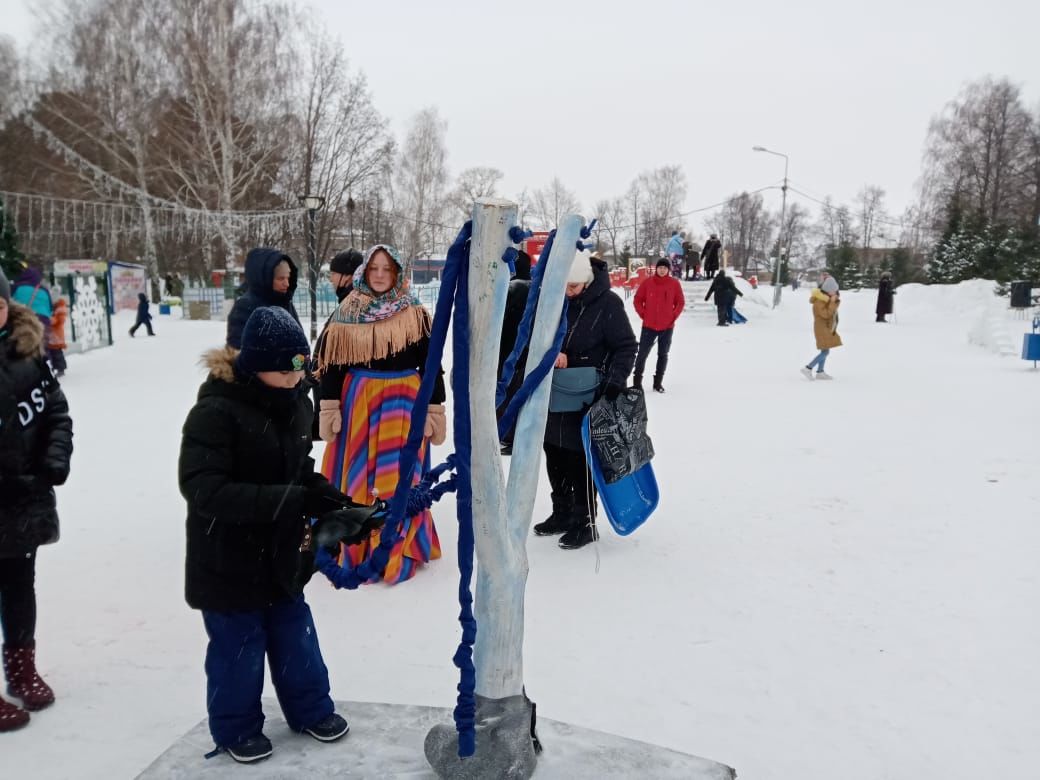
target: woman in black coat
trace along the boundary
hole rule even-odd
[[[638,352],[638,344],[621,299],[611,289],[606,264],[583,251],[577,253],[568,279],[567,294],[568,327],[556,365],[557,369],[594,367],[600,370],[601,377],[595,396],[604,395],[612,401],[624,389]],[[595,492],[581,440],[581,425],[587,408],[580,411],[566,412],[549,412],[544,439],[547,471],[552,488],[553,513],[548,519],[533,526],[537,535],[563,534],[559,544],[564,549],[580,548],[598,538],[595,523]]]
[[[885,317],[893,312],[894,294],[892,287],[891,273],[886,271],[882,273],[879,282],[879,287],[876,308],[876,322],[883,323],[887,322]]]
[[[37,547],[55,542],[60,534],[54,487],[65,483],[69,473],[72,445],[72,424],[64,394],[43,358],[43,328],[36,316],[26,307],[11,303],[8,282],[0,271],[0,621],[3,627],[3,665],[11,696],[20,699],[24,710],[0,698],[0,732],[17,728],[29,722],[29,712],[44,708],[55,701],[53,691],[39,676],[35,667],[36,598],[34,584]]]

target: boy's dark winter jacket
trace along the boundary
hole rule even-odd
[[[610,288],[610,280],[605,262],[597,259],[592,259],[593,280],[580,295],[567,301],[568,326],[561,350],[567,356],[569,368],[593,366],[600,368],[605,376],[600,389],[609,384],[625,387],[639,347],[621,299]],[[544,442],[548,444],[572,450],[583,450],[580,435],[581,422],[585,412],[548,413]]]
[[[297,288],[298,280],[298,269],[290,257],[278,250],[267,248],[255,248],[248,253],[245,265],[245,274],[247,290],[234,304],[227,320],[227,345],[240,350],[242,332],[249,317],[256,308],[263,306],[276,306],[286,309],[299,323],[299,317],[293,304],[293,296]],[[274,272],[281,261],[286,261],[290,268],[289,286],[286,294],[279,294],[273,290]]]
[[[710,296],[714,295],[714,301],[716,306],[731,306],[736,302],[736,298],[743,295],[738,289],[733,279],[728,276],[718,276],[714,277],[705,297],[706,302]]]
[[[236,376],[233,365],[235,350],[226,348],[208,353],[205,361],[211,372],[184,424],[179,466],[180,490],[187,502],[186,601],[194,608],[224,612],[256,610],[300,593],[313,572],[313,553],[300,551],[306,525],[304,505],[307,488],[327,481],[314,470],[314,461],[310,458],[312,406],[304,391],[285,399],[253,379],[248,381]]]
[[[141,323],[150,322],[152,318],[149,312],[149,302],[147,296],[143,293],[139,293],[138,296],[139,303],[138,304],[136,322]]]
[[[40,545],[55,542],[60,535],[54,486],[63,484],[68,477],[72,450],[72,423],[64,394],[42,357],[43,329],[37,317],[26,307],[12,303],[9,308],[7,325],[0,339],[0,557],[22,556],[32,552]]]

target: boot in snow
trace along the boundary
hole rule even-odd
[[[823,371],[818,371],[815,376],[815,380],[832,380],[833,378],[832,376]]]
[[[572,526],[572,522],[570,518],[565,515],[559,515],[555,512],[548,518],[542,522],[535,524],[533,528],[535,534],[541,536],[548,536],[562,534],[568,531]]]
[[[13,697],[20,699],[25,710],[32,712],[40,710],[52,704],[55,699],[53,690],[42,679],[38,674],[35,665],[35,641],[25,646],[19,647],[4,645],[2,651],[4,671],[8,682],[8,693]]]
[[[29,713],[14,704],[10,703],[3,699],[0,699],[0,732],[13,731],[18,729],[28,724],[30,719]]]

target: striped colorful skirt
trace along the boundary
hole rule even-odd
[[[342,430],[326,448],[322,464],[322,472],[332,484],[358,503],[371,504],[377,497],[389,501],[397,488],[400,453],[406,443],[410,428],[410,417],[420,384],[417,371],[385,372],[352,368],[347,374],[341,396]],[[420,565],[441,557],[440,545],[430,510],[403,520],[403,535],[394,546],[382,580],[390,585],[412,578]],[[341,545],[340,565],[358,566],[380,542],[380,531],[374,531],[367,541],[354,545]],[[424,440],[419,456],[419,463],[426,464],[428,442]],[[420,468],[415,470],[413,485],[421,480]]]

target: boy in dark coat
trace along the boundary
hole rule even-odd
[[[298,270],[291,258],[279,250],[270,248],[254,248],[248,253],[245,264],[246,292],[235,301],[227,321],[227,345],[236,349],[240,349],[242,331],[252,312],[259,307],[277,306],[284,309],[299,323],[299,318],[293,303],[293,298],[298,282]]]
[[[272,746],[262,732],[263,720],[260,699],[264,683],[263,656],[268,655],[274,685],[289,727],[330,743],[348,732],[347,722],[334,712],[327,671],[322,658],[311,613],[302,592],[314,569],[313,545],[355,541],[367,535],[372,517],[359,515],[352,502],[316,473],[310,456],[312,405],[301,385],[310,348],[301,327],[283,308],[259,307],[252,313],[241,334],[241,352],[225,346],[204,356],[210,372],[184,425],[179,465],[179,485],[187,503],[186,601],[201,612],[209,639],[206,661],[209,727],[218,751],[225,750],[238,762],[251,762],[271,756]],[[323,537],[323,525],[341,527],[332,540]],[[309,518],[320,518],[312,531]]]
[[[636,356],[637,342],[622,301],[610,288],[610,279],[604,262],[590,258],[588,251],[580,251],[576,255],[567,283],[567,331],[555,365],[557,369],[595,367],[601,370],[602,379],[596,393],[613,401],[624,390]],[[546,466],[552,490],[553,513],[548,519],[533,526],[537,535],[563,534],[558,545],[565,549],[578,549],[599,538],[595,523],[595,490],[586,460],[580,432],[585,410],[570,412],[549,412],[543,446],[546,456]]]
[[[0,620],[4,640],[2,655],[9,695],[20,700],[22,708],[0,698],[0,732],[16,729],[29,722],[29,711],[40,710],[54,702],[53,690],[40,678],[35,666],[36,599],[34,585],[37,547],[57,541],[59,532],[54,486],[64,484],[69,473],[72,444],[72,425],[65,396],[43,358],[43,326],[30,309],[12,302],[8,281],[0,270]]]
[[[135,332],[144,324],[149,336],[155,336],[151,323],[151,316],[149,310],[149,302],[147,296],[143,293],[138,293],[138,301],[137,317],[134,325],[130,328],[129,333],[130,337],[135,337]]]
[[[718,316],[718,326],[728,326],[730,319],[730,310],[735,303],[738,296],[742,297],[742,293],[738,290],[734,281],[725,274],[724,270],[719,270],[707,292],[704,299],[706,302],[713,294]]]

